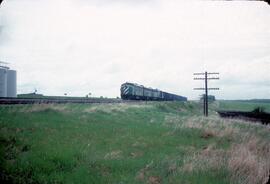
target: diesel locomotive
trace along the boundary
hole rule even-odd
[[[182,96],[177,95],[161,91],[156,89],[148,88],[144,87],[143,85],[139,85],[134,83],[130,83],[126,82],[127,83],[122,84],[120,90],[121,94],[121,98],[125,100],[146,100],[165,101],[187,101],[187,98]]]

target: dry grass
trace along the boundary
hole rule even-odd
[[[265,184],[268,180],[270,168],[270,158],[269,160],[270,152],[270,143],[261,140],[256,137],[242,137],[243,143],[233,144],[230,149],[226,151],[219,149],[215,149],[215,145],[210,145],[204,149],[190,156],[185,157],[183,167],[179,168],[179,172],[191,172],[203,170],[214,169],[219,169],[226,168],[230,171],[232,183],[251,184]]]
[[[233,145],[231,151],[230,149],[229,156],[228,167],[232,172],[232,179],[240,182],[238,183],[249,184],[257,184],[266,183],[268,179],[270,168],[270,142],[264,142],[255,137],[249,137],[242,143]]]
[[[137,141],[133,143],[132,146],[135,147],[144,148],[148,145],[144,142],[142,141]]]
[[[136,158],[141,157],[145,154],[141,151],[134,151],[136,152],[131,152],[130,155],[132,158]]]
[[[163,181],[162,180],[159,176],[151,176],[148,178],[148,182],[146,183],[153,184],[159,184]]]
[[[98,104],[85,109],[84,112],[90,113],[101,112],[111,113],[116,112],[124,112],[128,109],[133,108],[146,108],[151,106],[144,104],[130,104],[124,103],[120,103],[118,104]]]
[[[164,125],[167,126],[171,126],[169,127],[174,126],[172,127],[179,125],[177,124],[181,124],[184,120],[184,119],[183,117],[172,114],[168,115],[166,115],[164,119]]]
[[[141,182],[143,182],[147,177],[149,171],[153,165],[153,161],[152,161],[148,164],[138,172],[136,177],[134,178],[137,180]]]
[[[207,138],[216,137],[219,135],[218,132],[218,131],[211,129],[207,129],[203,130],[201,137],[202,138],[209,139]]]
[[[164,125],[167,126],[172,127],[175,129],[173,130],[189,128],[195,129],[199,129],[203,131],[201,137],[205,138],[216,137],[229,137],[233,138],[234,136],[239,134],[240,130],[239,129],[235,124],[243,123],[242,121],[236,122],[238,121],[229,120],[229,121],[215,117],[206,118],[202,117],[196,117],[198,116],[183,118],[184,117],[174,115],[170,116],[169,115],[165,117]]]
[[[219,149],[215,149],[215,145],[209,145],[202,150],[198,152],[193,153],[191,156],[188,156],[184,158],[184,162],[183,166],[179,169],[180,171],[185,172],[201,171],[209,169],[219,169],[223,168],[226,164],[226,160],[227,156],[226,155],[226,151]]]
[[[111,160],[119,159],[122,158],[122,151],[120,150],[113,150],[115,151],[111,151],[111,152],[106,154],[104,157],[104,159]]]
[[[220,138],[225,137],[230,138],[234,142],[228,150],[216,149],[216,145],[212,144],[199,151],[191,151],[191,154],[185,157],[183,166],[177,169],[177,172],[191,172],[212,169],[219,169],[226,168],[230,171],[232,182],[235,182],[243,184],[265,184],[268,180],[270,168],[270,143],[265,141],[257,135],[255,129],[258,127],[262,127],[262,131],[269,132],[270,126],[264,126],[258,123],[250,123],[242,120],[222,119],[215,117],[204,118],[202,117],[191,117],[185,119],[179,116],[175,115],[173,116],[166,116],[164,125],[174,127],[174,129],[194,128],[202,130],[201,138],[219,137]],[[241,126],[246,128],[240,129]]]

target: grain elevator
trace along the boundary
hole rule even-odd
[[[7,63],[0,61],[0,97],[17,97],[17,73],[15,70],[11,70],[8,66],[8,63]]]

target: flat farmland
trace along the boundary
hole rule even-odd
[[[262,102],[244,101],[219,101],[218,104],[218,108],[221,110],[227,110],[244,111],[251,111],[258,107],[260,107],[264,108],[265,111],[270,113],[270,102]]]

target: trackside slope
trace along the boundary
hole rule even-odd
[[[201,106],[195,102],[142,102],[140,103],[103,104],[68,104],[12,105],[0,106],[0,164],[1,182],[10,183],[146,183],[154,184],[169,183],[243,183],[250,184],[267,182],[270,169],[270,128],[257,123],[251,123],[239,120],[228,120],[220,119],[214,111],[221,105],[217,103],[211,104],[210,117],[206,118],[201,116]]]

